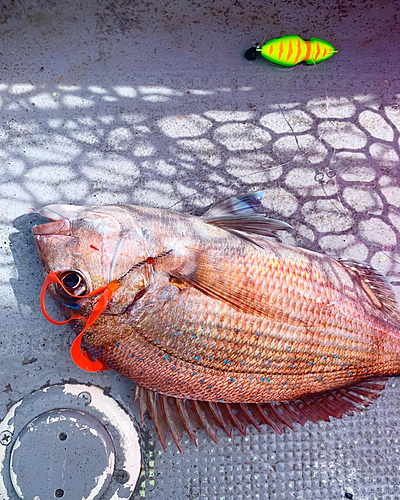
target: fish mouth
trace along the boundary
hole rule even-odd
[[[67,236],[71,236],[71,221],[66,218],[62,218],[64,219],[54,221],[37,226],[33,227],[32,231],[34,236],[59,235]]]
[[[44,207],[39,211],[40,215],[50,220],[51,222],[36,226],[32,230],[34,236],[57,235],[68,236],[72,236],[72,227],[71,220],[76,219],[81,211],[84,207],[73,205],[49,205]]]

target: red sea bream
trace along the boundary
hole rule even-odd
[[[398,303],[387,280],[368,265],[351,260],[339,259],[282,244],[272,239],[276,231],[287,229],[288,225],[260,214],[263,193],[258,193],[231,199],[213,207],[202,217],[163,210],[133,206],[92,206],[49,205],[40,214],[54,221],[34,228],[33,234],[46,277],[52,270],[65,288],[52,284],[49,290],[68,319],[79,310],[79,317],[72,322],[74,331],[80,332],[91,312],[99,297],[85,295],[116,280],[118,284],[102,313],[84,333],[83,344],[91,356],[135,382],[142,415],[149,410],[164,448],[167,432],[171,433],[178,446],[185,430],[195,441],[195,432],[203,427],[215,441],[219,426],[230,434],[235,426],[244,433],[248,424],[258,427],[265,422],[279,432],[296,422],[317,421],[352,413],[370,404],[383,388],[385,377],[400,373],[400,321]]]

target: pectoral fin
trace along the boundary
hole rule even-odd
[[[225,262],[223,256],[219,255],[193,251],[193,261],[189,271],[184,268],[176,270],[170,273],[171,277],[189,285],[207,295],[215,299],[228,303],[234,307],[248,313],[262,315],[281,323],[306,326],[308,325],[292,313],[286,312],[280,307],[270,302],[267,297],[263,294],[262,289],[256,282],[250,271],[243,267],[239,268]]]

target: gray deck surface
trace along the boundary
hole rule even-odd
[[[400,112],[399,5],[391,1],[259,2],[242,0],[130,2],[123,0],[97,1],[0,1],[0,305],[0,411],[41,385],[72,379],[111,388],[111,395],[128,404],[134,394],[133,384],[112,371],[91,376],[73,365],[68,350],[73,337],[68,327],[51,326],[42,316],[38,301],[42,277],[30,230],[41,218],[33,211],[49,203],[97,204],[126,203],[172,208],[198,214],[209,204],[237,193],[266,189],[266,212],[293,225],[294,231],[284,236],[287,243],[369,262],[389,277],[400,297],[400,175],[399,152]],[[149,419],[141,433],[153,455],[146,454],[146,482],[140,493],[147,499],[298,499],[339,500],[352,493],[354,500],[398,500],[400,496],[400,386],[393,378],[377,402],[363,413],[319,425],[309,423],[279,436],[266,426],[261,435],[251,428],[246,439],[236,431],[232,440],[219,432],[219,447],[201,432],[197,449],[187,439],[182,456],[171,443],[167,453],[162,452]],[[340,53],[316,67],[302,65],[289,70],[270,65],[266,60],[246,61],[242,54],[256,41],[294,33],[306,38],[319,37],[331,42]]]

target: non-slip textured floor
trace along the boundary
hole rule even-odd
[[[265,212],[294,226],[284,241],[314,250],[367,261],[387,275],[400,298],[400,172],[399,155],[400,109],[398,5],[394,2],[309,2],[175,1],[13,1],[0,0],[0,305],[0,382],[0,411],[4,415],[8,405],[45,384],[71,379],[111,388],[111,395],[128,402],[134,395],[132,384],[113,372],[90,375],[75,367],[69,357],[70,329],[49,325],[41,315],[38,300],[42,277],[30,230],[40,219],[35,210],[48,203],[98,204],[103,203],[128,203],[173,208],[199,214],[211,203],[233,194],[266,189]],[[181,456],[171,443],[167,453],[162,452],[150,419],[141,433],[146,446],[146,472],[136,496],[152,499],[246,499],[397,500],[400,496],[400,386],[393,378],[379,400],[364,413],[319,425],[309,424],[279,436],[267,427],[261,435],[251,428],[246,439],[237,432],[231,440],[220,432],[219,447],[201,433],[197,449],[188,441]],[[328,40],[339,52],[323,64],[286,69],[271,65],[266,60],[246,61],[243,53],[255,42],[291,33]]]

